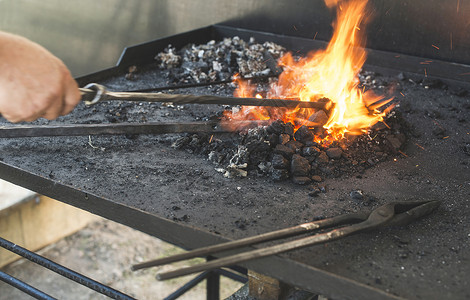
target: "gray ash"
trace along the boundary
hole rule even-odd
[[[179,50],[170,45],[162,52],[157,54],[155,58],[160,68],[167,71],[167,76],[170,81],[176,84],[199,83],[228,80],[235,74],[239,74],[244,78],[274,75],[278,73],[276,62],[278,58],[284,54],[286,50],[283,47],[271,42],[266,42],[262,44],[258,43],[252,38],[247,42],[237,37],[225,38],[219,42],[213,40],[203,45],[190,44]]]

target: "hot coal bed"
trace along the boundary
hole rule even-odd
[[[333,298],[392,299],[396,297],[415,299],[450,298],[463,299],[468,297],[469,250],[468,246],[468,169],[470,157],[468,126],[470,103],[466,91],[420,75],[402,74],[390,76],[370,71],[366,67],[360,76],[361,84],[379,94],[393,91],[397,105],[385,120],[386,126],[379,123],[365,134],[325,145],[310,142],[313,134],[319,134],[320,128],[301,128],[294,132],[292,124],[276,121],[270,125],[232,133],[216,134],[144,135],[36,138],[1,140],[2,176],[37,191],[149,233],[186,248],[193,248],[229,238],[234,239],[295,225],[307,221],[375,207],[391,201],[439,199],[443,203],[437,212],[408,226],[391,228],[359,235],[320,246],[299,250],[276,257],[252,262],[244,265],[304,289],[325,294]],[[266,50],[274,60],[283,49],[266,41],[283,39],[263,34],[250,40],[251,32],[234,31],[245,37],[235,38],[232,31],[224,29],[232,35],[193,44],[164,40],[151,52],[152,61],[144,64],[134,64],[85,77],[81,81],[101,83],[111,90],[137,90],[163,86],[222,81],[226,83],[165,90],[169,93],[232,95],[235,87],[230,81],[234,73],[256,78],[261,93],[278,74],[275,66],[267,64]],[[80,104],[71,115],[52,121],[39,120],[35,124],[177,122],[219,120],[224,112],[238,109],[219,105],[181,105],[120,102],[103,102],[90,107]],[[286,50],[296,51],[293,41],[285,42]]]
[[[390,114],[383,123],[377,124],[366,134],[359,136],[351,135],[343,140],[323,143],[314,142],[315,137],[326,138],[327,133],[323,126],[328,120],[329,110],[313,111],[308,120],[319,125],[313,127],[276,120],[270,125],[243,130],[233,139],[224,139],[205,134],[186,135],[178,139],[171,145],[174,148],[205,155],[225,177],[267,176],[276,182],[291,179],[295,184],[304,185],[323,182],[323,178],[355,175],[359,176],[368,168],[399,154],[409,131],[405,122],[396,112]],[[235,36],[219,42],[211,41],[204,45],[191,44],[178,51],[170,46],[155,57],[169,84],[178,84],[203,83],[220,80],[224,81],[233,78],[228,74],[236,74],[250,81],[256,81],[258,92],[262,93],[269,89],[269,82],[276,81],[275,74],[282,72],[275,62],[288,51],[283,47],[274,43],[267,42],[260,44],[253,38],[247,42]],[[373,72],[363,72],[360,77],[364,88],[376,88],[382,93],[386,91],[385,83],[373,78]],[[320,184],[315,184],[310,187],[312,197],[321,191],[326,192],[325,187]],[[224,120],[226,114],[222,112],[202,119],[206,120]],[[231,110],[238,112],[238,107],[228,107],[229,123]],[[234,83],[225,87],[229,92],[238,84]],[[360,197],[361,191],[354,191],[351,195]]]

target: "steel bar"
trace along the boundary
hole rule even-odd
[[[294,236],[310,232],[321,229],[328,228],[335,225],[340,225],[350,223],[356,221],[362,221],[366,219],[368,214],[357,213],[356,214],[344,215],[322,220],[306,223],[288,228],[270,232],[225,243],[215,245],[201,248],[190,251],[172,256],[157,259],[132,266],[132,270],[137,270],[171,263],[196,257],[199,257],[223,251],[231,250],[260,243]]]
[[[319,234],[312,236],[292,241],[269,247],[254,250],[222,258],[208,262],[172,271],[157,274],[156,278],[159,280],[165,280],[203,271],[216,269],[221,267],[233,265],[252,260],[278,254],[284,253],[289,251],[336,240],[343,237],[350,235],[364,229],[365,228],[358,228],[353,225],[348,227],[348,231],[333,231],[323,234]]]
[[[37,289],[18,279],[8,274],[1,271],[0,272],[0,280],[5,282],[6,283],[31,296],[36,299],[45,300],[53,300],[57,299]]]
[[[56,125],[29,125],[7,126],[0,126],[0,138],[42,137],[61,136],[80,136],[95,135],[150,134],[188,133],[213,133],[232,132],[239,128],[248,128],[256,126],[268,124],[266,121],[235,121],[230,123],[231,127],[223,126],[223,123],[213,122],[159,123],[152,122],[148,123],[121,123],[99,124],[78,124]]]
[[[290,108],[298,108],[328,109],[332,102],[313,102],[293,100],[283,99],[270,99],[248,98],[226,97],[211,95],[193,95],[175,94],[153,93],[131,92],[117,92],[107,91],[104,86],[96,84],[90,84],[84,88],[80,88],[82,99],[88,104],[93,104],[99,101],[113,100],[147,102],[171,102],[178,105],[185,104],[215,104],[234,105],[257,106],[264,106]]]
[[[222,132],[226,130],[219,128],[214,128],[216,123],[204,122],[192,122],[188,123],[122,123],[100,124],[82,124],[60,125],[35,125],[5,126],[0,127],[0,138],[33,137],[58,136],[73,136],[96,135],[108,135],[131,134],[155,134],[178,133],[189,132],[187,133],[206,132]]]
[[[52,261],[26,249],[15,244],[0,237],[0,246],[33,262],[65,277],[71,280],[87,287],[97,292],[107,296],[114,299],[135,299],[127,295],[100,283],[94,280],[74,271]]]

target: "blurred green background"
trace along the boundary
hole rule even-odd
[[[69,66],[74,76],[81,76],[113,66],[117,61],[124,47],[129,46],[212,24],[219,23],[281,34],[292,35],[329,41],[331,34],[331,25],[335,12],[326,8],[323,0],[109,0],[41,0],[0,0],[0,30],[16,33],[27,37],[39,43],[61,58]],[[369,6],[373,17],[366,29],[367,47],[374,49],[409,54],[422,57],[470,64],[470,1],[456,0],[369,0]]]

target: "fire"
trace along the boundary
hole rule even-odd
[[[334,34],[326,49],[310,53],[304,58],[296,59],[289,53],[280,58],[278,63],[284,70],[277,82],[272,84],[266,98],[298,99],[302,101],[325,101],[325,97],[334,103],[333,107],[329,110],[326,123],[321,124],[326,130],[326,136],[317,137],[315,142],[324,142],[341,139],[346,134],[361,134],[377,122],[383,121],[384,116],[391,110],[393,105],[382,111],[378,110],[392,100],[375,95],[372,91],[364,91],[358,87],[359,83],[358,75],[366,59],[365,42],[361,28],[366,20],[366,10],[367,0],[352,0],[341,4],[336,0],[325,0],[328,7],[337,6],[337,17],[334,25]],[[242,107],[240,111],[230,114],[228,119],[243,120],[275,120],[280,119],[286,122],[291,122],[295,125],[296,129],[303,125],[310,127],[320,126],[311,119],[316,110],[299,108],[293,109],[254,107]],[[247,82],[237,79],[238,88],[235,92],[235,97],[253,97],[256,87]]]

